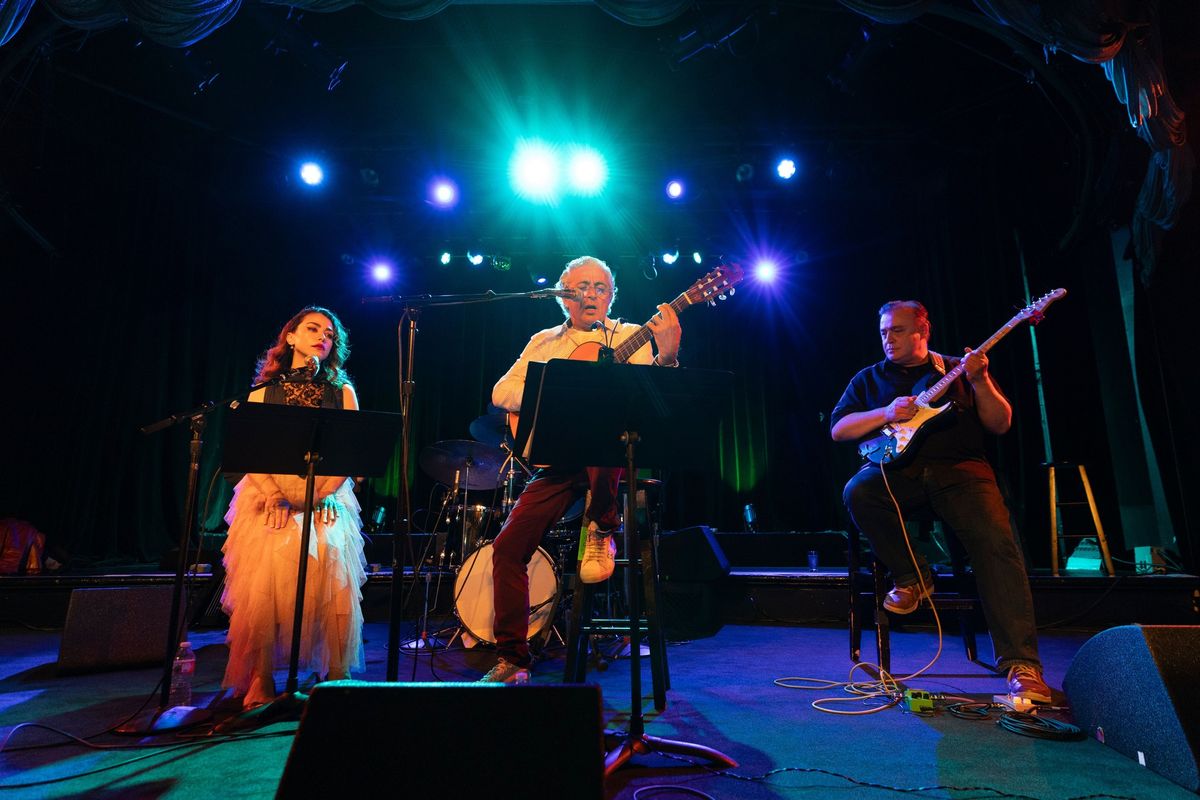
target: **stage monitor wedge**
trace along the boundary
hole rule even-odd
[[[595,685],[520,685],[461,683],[369,683],[357,681],[336,681],[318,685],[310,695],[277,792],[276,798],[342,797],[347,791],[347,776],[352,774],[357,785],[390,789],[384,796],[411,797],[562,798],[603,800],[604,749],[601,692]]]
[[[1077,653],[1063,683],[1076,723],[1088,734],[1166,778],[1194,792],[1200,789],[1197,761],[1200,754],[1200,693],[1195,685],[1200,672],[1200,626],[1155,626],[1126,625],[1105,630],[1088,640]]]

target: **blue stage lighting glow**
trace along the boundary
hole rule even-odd
[[[453,208],[459,200],[459,190],[454,181],[446,178],[437,178],[430,182],[428,192],[429,202],[438,208]]]
[[[671,252],[663,252],[661,258],[664,264],[671,265],[675,264],[679,256],[678,250]]]
[[[439,259],[442,265],[449,265],[451,261],[452,257],[451,252],[442,252]]]
[[[757,279],[762,282],[767,283],[773,282],[778,274],[778,265],[773,261],[768,259],[764,259],[757,262],[754,268],[754,272]]]
[[[483,263],[484,257],[482,254],[478,254],[469,252],[467,254],[467,259],[471,265],[475,266],[479,266]]]
[[[371,275],[374,281],[378,283],[385,283],[390,281],[393,276],[393,268],[391,264],[381,260],[373,262],[370,266]]]
[[[299,171],[299,176],[304,183],[309,186],[317,186],[323,183],[325,177],[323,168],[316,162],[309,161],[301,164]]]
[[[795,160],[791,158],[782,158],[777,165],[776,171],[780,178],[785,180],[789,180],[794,177],[797,171],[797,166]]]
[[[697,264],[702,264],[703,260],[702,254],[698,251],[694,251],[692,254],[693,261]]]
[[[544,276],[539,276],[535,278],[535,283],[538,285],[545,285],[548,279]]]
[[[682,181],[676,179],[668,182],[665,190],[668,197],[673,200],[681,199],[685,192],[685,187]]]

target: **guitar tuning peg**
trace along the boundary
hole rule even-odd
[[[714,307],[716,306],[716,301],[711,299],[707,300],[709,306]]]
[[[726,294],[722,293],[723,294],[718,295],[718,299],[722,301],[726,300]]]
[[[736,289],[732,286],[728,291],[728,295],[732,297],[735,293]]]

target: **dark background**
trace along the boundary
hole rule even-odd
[[[325,16],[254,5],[192,48],[168,49],[143,40],[128,26],[91,34],[59,28],[39,8],[0,54],[0,194],[29,226],[0,215],[7,345],[1,516],[28,518],[77,559],[154,559],[174,542],[183,505],[188,435],[184,426],[143,437],[137,427],[247,386],[257,357],[295,310],[311,302],[335,308],[351,332],[351,369],[364,409],[398,411],[397,306],[361,302],[371,295],[530,290],[532,273],[557,275],[566,259],[592,253],[613,265],[621,293],[613,313],[640,322],[723,257],[748,264],[768,252],[784,267],[772,287],[747,281],[728,302],[684,315],[684,365],[734,371],[735,396],[719,471],[671,475],[666,524],[739,529],[743,504],[755,503],[763,531],[845,528],[839,492],[858,462],[851,448],[829,442],[827,415],[854,371],[879,358],[876,310],[888,298],[920,298],[932,310],[933,348],[952,354],[984,340],[1023,304],[1022,259],[1034,296],[1061,286],[1070,291],[1037,329],[1055,457],[1088,463],[1113,551],[1124,552],[1111,438],[1115,398],[1139,387],[1185,564],[1193,558],[1195,465],[1181,444],[1196,386],[1189,337],[1199,250],[1195,202],[1166,237],[1150,284],[1136,283],[1138,373],[1129,366],[1115,274],[1112,233],[1128,223],[1148,156],[1099,68],[1055,53],[1036,71],[994,36],[934,15],[903,26],[877,26],[835,5],[700,6],[667,26],[637,29],[590,6],[456,6],[420,23],[388,20],[358,7]],[[413,453],[440,440],[469,438],[468,424],[486,410],[490,389],[532,332],[562,319],[553,302],[520,301],[424,312],[417,347]],[[1044,455],[1029,333],[1022,327],[993,351],[992,372],[1015,403],[1015,425],[993,452],[1035,567],[1049,563]],[[536,134],[598,142],[611,160],[606,196],[539,210],[511,197],[503,169],[514,139]],[[1164,5],[1165,57],[1170,88],[1185,111],[1198,111],[1197,12],[1183,3]],[[219,413],[208,431],[201,477],[201,525],[217,529],[230,489],[217,475],[222,427]],[[464,197],[452,214],[425,203],[425,182],[438,171],[456,176]],[[509,256],[509,271],[435,263],[442,248]],[[319,193],[296,185],[295,164],[309,154],[325,161],[330,179]],[[365,265],[376,254],[396,260],[399,278],[384,289],[368,284]],[[798,153],[802,172],[787,186],[770,179],[775,157],[785,149]],[[661,188],[676,173],[688,179],[688,201],[669,205]],[[396,466],[363,500],[393,506]],[[648,270],[650,256],[677,242],[685,258]],[[433,481],[417,470],[413,506],[426,507]],[[691,44],[736,31],[724,44],[690,55]],[[695,247],[710,256],[699,268],[685,257]],[[741,164],[754,166],[753,179],[734,178]]]

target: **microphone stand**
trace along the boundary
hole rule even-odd
[[[143,435],[149,435],[185,422],[189,423],[192,435],[189,447],[188,479],[179,542],[179,556],[173,588],[171,609],[168,621],[162,677],[160,681],[159,703],[156,710],[145,715],[140,715],[117,729],[120,734],[139,734],[164,731],[191,726],[207,721],[213,714],[207,709],[185,706],[168,707],[173,662],[186,624],[180,625],[185,566],[195,525],[195,512],[197,503],[199,463],[203,448],[203,435],[209,414],[218,409],[243,401],[259,389],[278,384],[303,370],[290,370],[217,402],[210,401],[189,410],[173,414],[139,429]]]
[[[401,447],[401,496],[398,501],[404,513],[403,545],[393,535],[391,595],[387,652],[386,681],[397,682],[399,669],[402,621],[404,606],[402,592],[404,561],[401,548],[407,553],[414,581],[419,579],[422,565],[415,557],[412,544],[411,482],[409,476],[409,459],[412,405],[416,386],[413,376],[417,324],[422,308],[465,305],[516,299],[572,298],[579,296],[574,290],[545,289],[528,292],[508,293],[485,292],[450,295],[375,296],[363,298],[363,304],[396,304],[404,306],[398,331],[399,349],[401,354],[400,379]],[[413,673],[415,677],[417,661],[413,660]],[[407,340],[403,335],[407,326]]]

